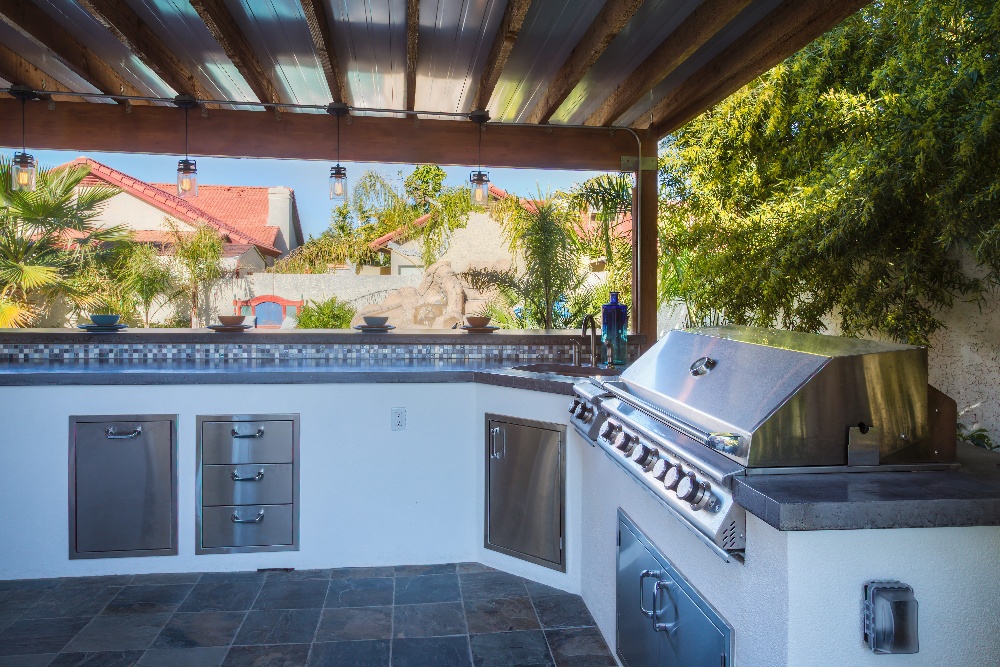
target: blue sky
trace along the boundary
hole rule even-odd
[[[270,186],[287,186],[294,190],[304,234],[317,235],[328,226],[331,208],[328,191],[329,162],[313,161],[197,157],[199,184]],[[523,195],[534,195],[540,187],[542,191],[565,189],[600,172],[580,171],[514,169],[489,169],[491,180],[498,187]],[[85,155],[146,182],[175,182],[178,156],[90,152]],[[349,182],[368,169],[375,168],[393,175],[401,169],[405,174],[412,170],[413,165],[358,163],[346,163]],[[43,151],[31,151],[43,166],[53,166],[72,160],[83,153],[75,151]],[[445,167],[447,174],[446,184],[455,185],[467,182],[472,167]]]

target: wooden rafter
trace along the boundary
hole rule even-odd
[[[169,86],[177,93],[191,95],[202,99],[211,98],[211,94],[200,86],[193,75],[166,44],[146,25],[124,0],[79,0],[79,4]]]
[[[335,53],[332,41],[328,17],[323,0],[300,0],[315,51],[323,69],[333,102],[342,103],[347,103],[347,82]]]
[[[531,5],[532,0],[508,0],[503,16],[475,94],[473,98],[473,109],[485,109],[488,104],[519,33],[525,17]]]
[[[151,106],[133,109],[129,114],[123,106],[107,104],[66,104],[33,117],[32,145],[38,149],[166,154],[184,153],[184,120],[178,109],[167,106]],[[274,114],[255,111],[220,109],[206,115],[189,115],[191,155],[203,156],[280,158],[329,161],[338,154],[334,120],[326,114],[287,113],[278,121]],[[454,165],[477,164],[477,124],[461,120],[422,119],[416,128],[410,118],[356,116],[341,130],[341,160],[348,161]],[[484,166],[582,169],[606,171],[619,170],[621,156],[634,154],[636,147],[632,134],[620,131],[567,129],[554,125],[535,127],[492,127],[483,136]],[[0,123],[0,146],[20,146],[20,126],[10,123]],[[15,99],[0,100],[0,118],[16,118],[21,109]]]
[[[731,94],[832,28],[861,8],[868,4],[870,0],[786,0],[763,20],[752,27],[731,45],[660,100],[651,112],[652,122],[647,121],[645,117],[634,123],[632,127],[648,128],[653,137],[661,137],[675,130],[691,119]]]
[[[406,23],[407,27],[406,74],[405,88],[406,94],[406,109],[413,111],[415,107],[416,81],[416,74],[418,50],[419,16],[419,0],[407,0],[407,6]]]
[[[634,71],[625,78],[590,117],[584,123],[590,125],[609,125],[623,115],[645,95],[692,55],[745,8],[752,0],[704,0]]]
[[[278,103],[282,101],[274,84],[261,63],[232,15],[222,0],[190,0],[192,5],[204,22],[211,33],[261,102]]]
[[[4,45],[0,43],[0,77],[15,85],[26,85],[36,90],[64,91],[68,93],[74,92],[69,89]],[[80,97],[70,96],[52,96],[56,101],[84,101]],[[18,115],[17,131],[20,131],[20,116]],[[5,116],[5,118],[13,118],[16,116]]]
[[[52,53],[56,59],[76,74],[103,93],[139,96],[143,93],[127,82],[114,70],[99,58],[67,30],[44,11],[32,3],[15,0],[0,0],[0,19],[24,37]],[[134,102],[138,104],[149,104],[146,102]]]
[[[546,123],[628,22],[644,0],[608,0],[596,17],[549,85],[545,93],[528,118],[529,123]]]

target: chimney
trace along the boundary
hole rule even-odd
[[[289,250],[289,240],[294,241],[294,231],[292,223],[292,191],[288,188],[279,186],[268,189],[268,226],[279,228],[279,233],[275,241],[275,246],[284,256]]]

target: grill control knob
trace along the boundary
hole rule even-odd
[[[664,485],[667,489],[672,490],[676,489],[680,481],[684,478],[685,474],[681,466],[676,465],[669,468],[664,477],[663,482]]]
[[[646,459],[642,465],[644,472],[649,472],[653,470],[656,465],[660,460],[659,455],[657,451],[653,450]]]
[[[677,496],[682,500],[690,503],[693,509],[700,510],[707,506],[711,500],[710,485],[706,482],[702,482],[698,481],[694,473],[688,473],[679,482],[676,489]]]
[[[581,403],[582,402],[578,399],[574,399],[573,403],[571,405],[568,410],[569,413],[574,414],[577,410]]]
[[[584,423],[588,423],[592,420],[594,415],[594,411],[591,407],[584,405],[581,409],[578,414],[579,419]]]
[[[617,437],[614,442],[614,446],[618,449],[628,454],[634,445],[635,438],[628,433],[622,432]]]
[[[659,480],[663,480],[666,474],[674,465],[665,459],[658,458],[653,465],[651,471],[654,477]]]
[[[645,445],[636,443],[637,444],[632,450],[629,456],[631,461],[641,466],[644,465],[652,452],[650,448]]]
[[[608,422],[600,436],[606,440],[611,441],[616,432],[620,429],[620,426],[612,422]]]

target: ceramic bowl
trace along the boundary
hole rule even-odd
[[[120,314],[95,314],[90,316],[91,321],[96,325],[101,326],[114,326],[120,321]]]
[[[491,318],[487,316],[467,316],[466,319],[470,327],[477,328],[483,328],[487,326],[490,322]]]
[[[386,325],[389,318],[386,316],[364,316],[363,319],[366,326],[373,327],[381,327]]]
[[[246,318],[246,315],[221,315],[217,317],[221,324],[225,326],[235,326],[243,324]]]

